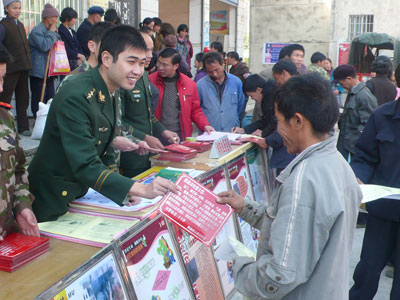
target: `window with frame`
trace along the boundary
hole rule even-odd
[[[374,16],[375,15],[350,15],[349,18],[349,41],[350,41],[364,33],[371,32],[373,32]]]

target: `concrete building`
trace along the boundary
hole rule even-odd
[[[254,73],[271,68],[272,64],[265,64],[264,55],[265,43],[301,43],[306,49],[305,62],[307,66],[310,62],[310,57],[314,51],[320,51],[332,59],[334,66],[337,65],[339,43],[349,42],[360,34],[366,32],[386,33],[393,36],[399,36],[396,22],[400,9],[397,1],[393,0],[380,1],[364,0],[284,0],[280,1],[272,0],[251,0],[250,9],[250,70]]]

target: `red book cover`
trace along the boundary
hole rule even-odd
[[[178,144],[173,144],[166,146],[165,149],[176,152],[184,154],[193,153],[197,153],[197,151],[188,147]]]
[[[195,157],[197,154],[197,152],[195,151],[191,153],[186,153],[186,154],[169,151],[170,152],[165,153],[161,153],[159,158],[158,158],[159,160],[172,161],[179,162]]]
[[[184,172],[175,183],[182,189],[176,193],[168,193],[162,201],[159,210],[163,215],[189,233],[207,246],[210,246],[232,214],[234,210],[228,205],[224,204],[220,204],[215,200],[219,197]]]
[[[190,141],[186,141],[182,143],[183,146],[195,149],[197,152],[201,153],[207,151],[211,149],[212,145],[211,143],[203,142],[196,142]]]
[[[0,259],[3,261],[7,261],[7,260],[12,262],[21,260],[21,257],[25,257],[33,252],[39,248],[44,244],[48,243],[49,239],[45,238],[29,236],[14,232],[4,237],[4,240],[0,242]]]

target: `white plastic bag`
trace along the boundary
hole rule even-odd
[[[39,109],[36,115],[36,119],[31,138],[34,139],[40,140],[43,134],[47,117],[48,113],[52,100],[53,99],[49,99],[47,103],[48,104],[45,104],[41,102],[39,104]]]

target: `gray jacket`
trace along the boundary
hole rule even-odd
[[[29,72],[29,75],[40,78],[44,78],[46,63],[49,50],[51,49],[53,45],[60,37],[57,32],[49,31],[42,22],[40,24],[34,27],[29,35],[28,41],[29,41],[30,48],[32,60],[32,68]]]
[[[245,200],[245,206],[240,216],[253,226],[261,230],[261,235],[256,262],[246,257],[237,257],[234,262],[234,276],[236,288],[243,294],[249,297],[266,299],[305,300],[321,299],[328,300],[339,300],[348,299],[349,277],[349,262],[359,205],[362,198],[362,194],[353,171],[336,149],[335,138],[331,137],[324,141],[309,147],[297,156],[286,168],[277,179],[278,185],[272,197],[271,205],[265,208],[262,204]]]
[[[365,126],[372,112],[378,105],[376,98],[366,86],[365,82],[361,82],[352,89],[347,96],[342,116],[339,125],[340,131],[337,144],[337,147],[340,153],[347,159],[349,152],[353,155],[355,154],[355,145]]]

